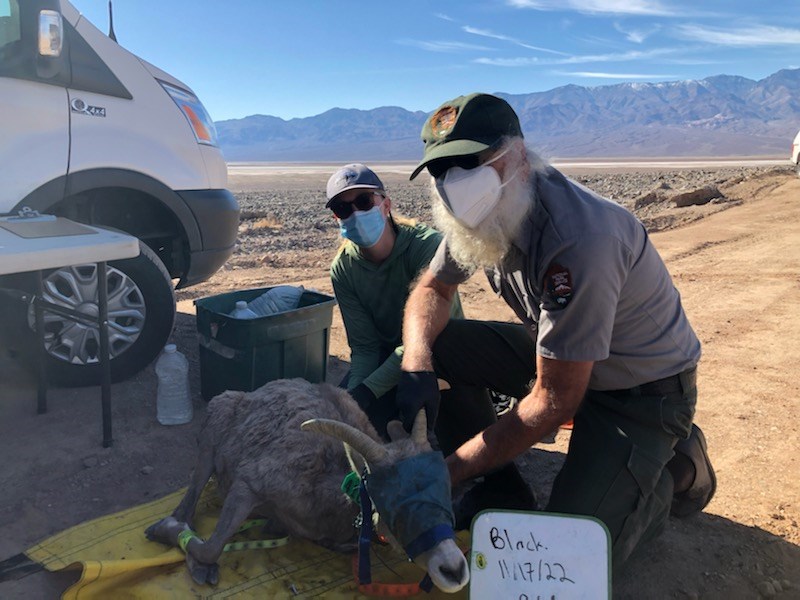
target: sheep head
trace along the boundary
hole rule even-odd
[[[463,588],[470,581],[466,559],[455,543],[452,527],[453,518],[449,476],[442,453],[433,451],[427,437],[426,413],[422,409],[416,417],[410,436],[393,423],[388,427],[393,442],[383,446],[362,432],[344,423],[322,419],[306,421],[300,426],[305,430],[313,430],[336,438],[348,444],[363,456],[369,466],[366,482],[367,489],[383,524],[390,534],[389,538],[404,550],[414,562],[427,571],[434,584],[443,591],[453,593]]]

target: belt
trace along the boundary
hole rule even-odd
[[[614,390],[603,392],[612,395],[629,395],[658,396],[670,394],[681,394],[693,389],[696,387],[696,367],[693,367],[678,374],[622,390]]]

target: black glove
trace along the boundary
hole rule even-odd
[[[410,433],[417,414],[424,406],[426,413],[428,430],[433,430],[438,412],[440,397],[437,378],[435,373],[431,371],[408,372],[403,371],[397,388],[396,401],[404,429]]]
[[[367,411],[369,407],[376,398],[372,391],[363,383],[361,383],[348,393],[350,394],[362,410]]]

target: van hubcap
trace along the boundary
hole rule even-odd
[[[134,281],[124,273],[113,267],[107,267],[108,297],[109,349],[112,358],[122,354],[136,342],[144,327],[146,315],[146,308],[143,295]],[[100,341],[98,326],[75,322],[65,317],[45,311],[43,315],[45,348],[49,354],[59,359],[73,364],[84,365],[98,362]],[[89,264],[62,268],[50,274],[43,282],[43,300],[80,312],[95,319],[99,313],[98,300],[97,266]],[[35,323],[35,315],[31,307],[28,317],[31,328]]]

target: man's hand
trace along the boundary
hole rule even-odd
[[[362,410],[366,411],[375,399],[375,395],[363,382],[349,392],[350,394]]]
[[[440,398],[436,374],[432,371],[425,371],[409,372],[403,371],[398,385],[396,399],[404,429],[409,432],[411,431],[415,418],[420,409],[425,408],[427,420],[427,426],[429,430],[433,430],[438,412]]]

